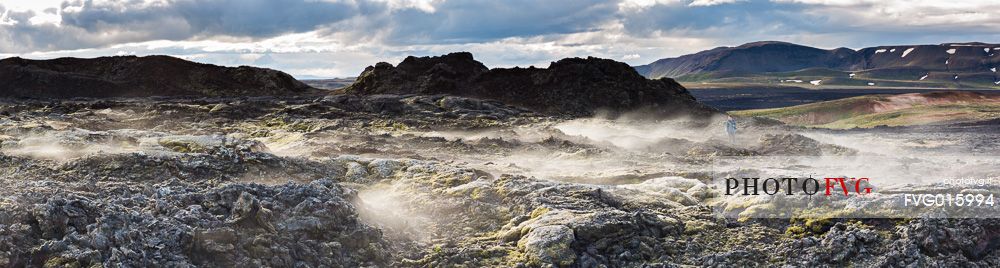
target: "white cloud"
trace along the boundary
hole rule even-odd
[[[745,2],[745,0],[695,0],[688,4],[688,6],[711,6],[725,4],[729,4],[739,2]]]
[[[28,20],[31,25],[37,25],[46,24],[59,25],[61,22],[61,18],[59,15],[52,13],[41,13],[43,14],[38,14]]]
[[[1,5],[8,9],[18,11],[33,11],[37,13],[40,13],[47,9],[52,8],[58,8],[59,6],[64,0],[14,0],[12,1],[4,1]]]
[[[915,31],[919,30],[928,31],[950,29],[962,32],[972,30],[997,32],[1000,28],[1000,1],[986,0],[943,1],[935,0],[771,0],[777,3],[791,3],[808,5],[808,14],[827,18],[832,23],[846,26],[863,27],[874,30],[877,26],[886,31]],[[837,16],[828,16],[835,13]]]
[[[387,3],[390,9],[395,10],[416,9],[428,13],[433,13],[437,11],[435,5],[445,1],[443,0],[376,0],[376,2],[380,2]]]
[[[685,3],[687,6],[694,7],[700,7],[711,6],[741,2],[747,2],[747,0],[622,0],[618,5],[620,10],[627,11],[633,11],[646,9],[657,5],[668,6],[679,6]]]
[[[681,0],[622,0],[618,5],[619,9],[629,11],[640,10],[648,8],[653,6],[660,5],[670,5],[677,4],[681,2]]]

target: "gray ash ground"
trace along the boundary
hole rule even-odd
[[[716,171],[769,167],[729,167],[717,164],[728,157],[877,155],[934,166],[915,154],[940,155],[956,152],[986,158],[998,151],[997,132],[913,129],[832,132],[797,129],[758,119],[742,119],[739,143],[727,143],[719,121],[655,120],[637,117],[573,119],[543,116],[495,102],[456,97],[379,95],[308,98],[129,99],[46,101],[4,101],[0,115],[0,251],[0,266],[22,267],[159,266],[387,267],[514,266],[598,267],[751,266],[823,267],[846,266],[1000,266],[1000,219],[937,219],[930,217],[899,219],[816,217],[807,218],[723,217],[713,210],[721,201],[742,212],[769,209],[723,198],[711,182]],[[809,169],[815,162],[782,168]]]

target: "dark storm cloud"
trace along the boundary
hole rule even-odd
[[[360,8],[348,2],[250,0],[201,0],[173,1],[161,4],[151,4],[145,1],[104,2],[99,3],[90,0],[63,4],[64,11],[62,15],[63,25],[83,28],[90,32],[98,32],[111,27],[134,25],[142,25],[148,21],[164,21],[173,20],[184,22],[181,26],[159,25],[159,27],[186,27],[185,35],[222,35],[256,37],[268,37],[290,32],[300,32],[312,30],[318,26],[343,20],[361,14]],[[65,12],[66,7],[80,7],[80,12]],[[181,36],[167,36],[172,39]]]
[[[341,33],[365,40],[379,35],[383,42],[396,45],[482,42],[511,37],[581,32],[595,30],[603,23],[614,19],[617,11],[617,2],[604,0],[579,0],[534,1],[528,0],[502,1],[479,0],[434,2],[433,10],[415,7],[420,3],[408,2],[414,6],[393,7],[392,1],[343,1],[203,0],[155,1],[150,0],[112,1],[77,1],[63,2],[60,8],[61,25],[33,25],[25,22],[34,14],[22,14],[21,23],[11,26],[0,26],[0,48],[9,52],[24,52],[42,50],[88,48],[121,43],[155,40],[184,40],[226,37],[265,38],[284,34],[320,30],[328,34]]]
[[[43,50],[71,49],[97,47],[121,43],[157,40],[211,39],[219,36],[261,38],[272,37],[287,33],[310,31],[322,26],[379,11],[386,7],[365,3],[358,4],[348,1],[294,1],[238,0],[122,1],[98,1],[88,0],[65,2],[60,7],[61,25],[29,23],[29,19],[37,14],[31,11],[9,13],[18,23],[11,25],[0,25],[0,52],[25,52]]]

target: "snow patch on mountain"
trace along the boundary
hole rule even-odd
[[[914,50],[916,49],[914,48],[910,48],[906,49],[903,53],[901,57],[906,57],[907,55],[908,54]]]

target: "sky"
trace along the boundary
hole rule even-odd
[[[734,46],[755,41],[784,41],[830,49],[839,47],[858,48],[882,45],[927,44],[975,41],[1000,44],[1000,1],[994,0],[546,0],[271,0],[0,0],[0,57],[46,58],[160,54],[227,66],[249,65],[278,69],[300,78],[343,77],[356,76],[366,67],[380,61],[396,64],[408,55],[429,56],[467,50],[489,67],[535,66],[543,67],[560,58],[595,56],[638,65],[722,46]]]

